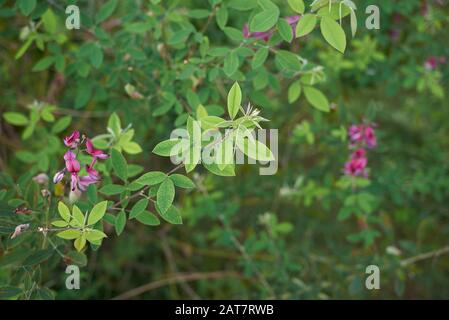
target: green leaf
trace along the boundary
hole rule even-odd
[[[170,179],[166,179],[159,187],[158,191],[157,192],[157,204],[162,214],[166,212],[169,209],[173,202],[175,195],[175,189],[173,181]]]
[[[16,60],[23,56],[28,49],[31,45],[33,42],[35,38],[33,37],[28,37],[26,41],[25,42],[16,53],[14,57],[15,61]]]
[[[19,0],[18,2],[18,6],[20,10],[22,13],[23,14],[27,16],[33,11],[36,6],[37,2],[37,0]]]
[[[87,258],[85,254],[75,251],[70,251],[65,255],[64,259],[68,261],[72,264],[79,265],[77,266],[83,267],[87,265]]]
[[[91,211],[88,217],[88,220],[87,225],[92,225],[96,223],[102,219],[106,211],[108,201],[102,201],[94,206]]]
[[[7,122],[14,125],[21,126],[27,125],[29,122],[28,118],[22,114],[21,113],[13,112],[5,112],[3,115],[3,116],[6,121]]]
[[[225,27],[223,30],[224,33],[231,39],[235,41],[240,42],[244,40],[244,38],[241,30],[231,27]]]
[[[288,3],[292,9],[294,11],[298,13],[303,14],[305,9],[305,6],[303,0],[288,0]]]
[[[301,18],[297,24],[295,33],[297,38],[300,37],[304,36],[310,33],[314,29],[317,22],[317,18],[316,15],[312,14],[306,14]]]
[[[301,93],[301,84],[300,80],[296,80],[289,86],[288,91],[288,102],[291,103],[295,102],[299,97]]]
[[[220,29],[222,29],[225,27],[228,20],[228,11],[226,7],[225,6],[221,6],[216,12],[216,22]]]
[[[123,231],[125,227],[126,223],[126,214],[123,210],[116,216],[115,225],[115,230],[117,235],[120,235]]]
[[[104,186],[98,191],[104,194],[109,196],[112,195],[119,194],[125,191],[126,189],[124,186],[115,184],[111,184]]]
[[[233,119],[234,119],[238,112],[241,105],[242,95],[242,93],[239,85],[236,81],[231,88],[228,94],[227,99],[227,105],[229,116]]]
[[[247,137],[241,137],[236,139],[236,144],[239,149],[246,155],[256,160],[263,161],[274,161],[275,159],[273,153],[269,149],[269,148],[259,141],[257,140],[248,139]]]
[[[67,222],[63,220],[55,220],[57,221],[53,221],[51,224],[56,227],[63,228],[68,226],[68,222]]]
[[[121,153],[117,150],[116,149],[112,149],[111,154],[111,159],[115,174],[123,181],[126,182],[128,175],[127,168],[127,164],[125,159]]]
[[[85,234],[82,234],[81,236],[76,239],[75,238],[74,245],[75,249],[79,252],[81,252],[84,247],[85,247],[86,243],[86,238]]]
[[[132,219],[136,217],[140,214],[147,208],[149,201],[148,199],[144,198],[142,199],[140,199],[132,208],[129,214],[129,219]]]
[[[43,24],[46,31],[51,34],[54,34],[58,32],[58,21],[53,11],[49,8],[50,9],[47,9],[45,13],[42,15],[41,20]]]
[[[166,179],[167,177],[168,176],[164,173],[159,171],[153,171],[144,174],[134,181],[142,185],[155,185],[160,183]]]
[[[36,296],[39,298],[37,299],[46,300],[55,300],[55,295],[53,291],[46,287],[40,287],[36,289]]]
[[[183,30],[179,30],[174,33],[173,34],[168,40],[167,43],[169,45],[177,45],[186,42],[189,36],[192,32],[192,30],[190,29],[185,29]]]
[[[71,222],[70,221],[70,225],[78,227],[83,227],[84,225],[84,220],[85,218],[83,214],[79,208],[75,205],[74,205],[72,209],[72,214],[73,218]]]
[[[237,53],[234,51],[232,51],[225,57],[224,62],[223,70],[228,77],[229,77],[234,74],[237,70],[239,66],[239,59]]]
[[[87,82],[82,82],[78,85],[75,100],[75,106],[74,104],[75,109],[79,109],[85,106],[88,102],[91,96],[93,87],[92,87],[91,83]]]
[[[259,0],[259,4],[264,10],[254,15],[249,24],[249,28],[251,32],[263,32],[268,30],[274,26],[277,22],[279,17],[280,12],[278,7],[272,2],[268,0]]]
[[[103,52],[101,48],[97,45],[93,43],[92,44],[90,47],[90,50],[89,59],[91,63],[95,68],[99,68],[101,65],[103,61]]]
[[[188,12],[188,16],[195,19],[202,19],[206,18],[210,15],[210,11],[205,9],[193,9]]]
[[[230,7],[240,11],[247,11],[252,9],[256,7],[257,5],[257,0],[244,0],[246,1],[238,0],[230,0],[228,4],[229,6]]]
[[[72,120],[72,117],[70,116],[65,116],[56,121],[51,130],[53,134],[56,134],[61,132],[65,130],[70,124]]]
[[[96,23],[98,24],[102,22],[108,18],[114,11],[117,5],[118,1],[119,0],[110,0],[105,4],[104,4],[98,12],[95,17]]]
[[[65,230],[57,233],[56,236],[57,236],[64,239],[71,240],[75,239],[81,236],[82,232],[80,230],[70,229],[69,230]]]
[[[275,57],[276,61],[282,69],[286,69],[294,71],[298,71],[300,70],[302,66],[299,59],[298,55],[289,51],[283,50],[278,50]]]
[[[159,210],[161,209],[157,207],[159,213],[163,219],[172,224],[182,224],[182,218],[180,214],[178,209],[174,206],[172,206],[164,213],[163,213]]]
[[[173,174],[168,177],[173,181],[173,182],[175,186],[182,188],[188,188],[186,189],[192,188],[196,187],[195,186],[194,182],[189,178],[186,176],[179,174]]]
[[[121,131],[121,122],[119,117],[115,112],[113,113],[112,113],[108,120],[108,124],[107,126],[113,133],[115,137],[118,137],[120,135]]]
[[[208,114],[206,108],[202,105],[200,104],[197,106],[196,115],[197,120],[201,120],[203,118],[208,116]]]
[[[263,47],[259,49],[258,49],[255,54],[252,61],[252,68],[255,69],[263,65],[266,60],[268,56],[269,52],[268,48]]]
[[[321,20],[320,26],[322,35],[329,44],[340,52],[344,53],[346,46],[346,37],[344,31],[340,25],[340,24],[335,21],[330,17],[324,16]]]
[[[55,59],[53,56],[47,56],[38,61],[33,67],[32,70],[33,72],[37,72],[42,71],[48,68],[54,63]]]
[[[229,125],[229,121],[227,121],[224,119],[220,117],[214,116],[206,116],[202,118],[201,119],[201,127],[205,130],[209,129],[213,129],[222,127],[226,127]]]
[[[304,93],[306,98],[311,105],[317,109],[324,112],[329,112],[330,110],[329,103],[325,95],[320,91],[319,90],[312,87],[304,87]]]
[[[63,202],[59,201],[58,204],[58,212],[61,217],[64,221],[69,222],[70,220],[71,214],[69,209]]]
[[[121,146],[125,152],[126,152],[129,154],[137,154],[142,152],[142,149],[138,143],[131,141],[129,142],[128,142],[121,144]]]
[[[234,171],[235,165],[233,164],[229,164],[225,165],[222,169],[219,168],[217,164],[213,163],[212,164],[208,164],[204,163],[203,165],[207,170],[216,175],[221,176],[229,177],[230,176],[235,176],[235,169]]]
[[[0,286],[0,299],[2,300],[6,300],[17,297],[18,296],[23,293],[23,290],[22,289],[18,287],[8,286]]]
[[[280,36],[281,34],[282,39],[288,42],[291,42],[293,38],[293,33],[292,28],[288,22],[284,19],[280,19],[278,22],[277,26]]]
[[[41,263],[47,260],[52,256],[55,251],[53,248],[49,248],[51,249],[46,249],[37,251],[28,256],[22,264],[22,266],[27,266],[36,265]]]
[[[136,217],[136,221],[137,220],[143,224],[153,226],[160,225],[160,220],[152,213],[148,211],[144,211]]]
[[[182,141],[178,139],[168,139],[170,140],[165,140],[161,142],[156,145],[152,152],[158,155],[163,156],[169,156],[173,155],[172,152],[173,148],[178,145]]]
[[[99,230],[93,229],[94,230],[89,230],[86,234],[86,239],[90,242],[97,242],[97,241],[107,237],[107,235],[103,232]]]

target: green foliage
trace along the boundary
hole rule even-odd
[[[367,0],[358,1],[356,10],[351,1],[254,0],[166,1],[103,0],[77,2],[81,12],[81,29],[67,30],[63,8],[74,1],[0,1],[0,29],[2,33],[0,175],[0,297],[4,299],[35,299],[112,298],[147,283],[189,272],[216,272],[224,278],[172,283],[141,294],[136,298],[314,299],[393,298],[445,298],[449,294],[446,274],[447,254],[431,254],[447,246],[448,134],[446,97],[448,76],[447,15],[444,8],[434,1],[380,1],[381,30],[367,30],[365,24]],[[370,152],[368,177],[355,177],[341,174],[349,153],[348,126],[359,123],[373,123],[379,143]],[[81,165],[79,175],[85,178],[90,163],[102,178],[84,191],[70,191],[71,172],[56,184],[51,180],[64,167],[64,137],[79,129],[82,147],[73,149]],[[234,151],[260,161],[276,159],[277,169],[275,176],[259,176],[260,165],[235,163]],[[83,290],[74,293],[65,289],[64,263],[81,266]],[[382,290],[364,290],[365,266],[378,264],[382,271]],[[252,130],[262,128],[278,129],[278,147],[251,138]],[[84,151],[87,136],[109,159],[95,159]],[[202,155],[208,151],[221,162],[207,164]],[[211,145],[206,136],[220,132],[222,138]],[[286,17],[300,15],[298,23],[290,24]],[[433,259],[409,259],[430,252]],[[173,139],[174,129],[182,130],[184,135]],[[19,225],[28,227],[12,238]],[[423,14],[422,3],[427,3],[427,14]]]

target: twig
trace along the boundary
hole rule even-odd
[[[164,279],[157,280],[133,289],[117,296],[112,299],[115,300],[123,300],[132,298],[142,294],[149,291],[174,283],[181,281],[192,281],[208,279],[217,279],[227,277],[239,277],[239,275],[232,271],[214,271],[216,272],[198,273],[178,273]]]
[[[161,239],[161,245],[166,259],[171,272],[173,273],[177,273],[178,271],[173,254],[173,253],[167,241],[165,236],[162,232]],[[198,300],[201,299],[199,296],[187,282],[181,279],[180,284],[182,288],[190,297],[192,299]]]
[[[403,260],[400,262],[401,266],[406,266],[414,263],[420,261],[431,258],[436,258],[444,254],[449,253],[449,246],[447,246],[440,249],[420,254],[416,256]]]

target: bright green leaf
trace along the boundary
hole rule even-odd
[[[311,105],[317,109],[325,112],[329,112],[330,110],[329,103],[325,95],[320,91],[319,90],[312,87],[304,87],[304,93],[307,100]]]
[[[27,125],[29,122],[28,118],[22,114],[21,113],[13,112],[5,112],[3,115],[3,116],[6,121],[7,122],[14,125],[21,126]]]
[[[149,201],[148,199],[144,198],[142,199],[140,199],[132,208],[129,214],[129,219],[132,219],[136,217],[146,209],[148,205]]]
[[[126,214],[123,210],[116,216],[115,223],[115,230],[117,235],[120,235],[123,231],[125,227],[126,223]]]
[[[70,229],[69,230],[65,230],[57,233],[56,235],[61,238],[69,240],[72,240],[77,238],[81,236],[82,232],[80,230]]]
[[[194,182],[189,178],[186,176],[179,174],[171,174],[169,178],[173,181],[174,185],[181,188],[185,188],[189,189],[190,188],[194,188],[195,186]]]
[[[59,201],[58,204],[58,212],[61,217],[64,221],[69,222],[71,216],[69,208],[61,201]]]
[[[344,31],[340,25],[340,24],[335,21],[330,17],[324,16],[321,20],[320,26],[322,35],[329,44],[340,52],[344,53],[346,46],[346,37]]]
[[[227,99],[227,104],[229,116],[233,119],[234,119],[238,112],[241,105],[242,95],[242,93],[239,85],[236,81],[231,88],[228,94]]]
[[[102,201],[94,206],[91,211],[88,217],[87,225],[92,225],[96,223],[102,219],[106,211],[107,207],[107,201]]]
[[[163,213],[164,213],[169,209],[173,202],[175,195],[175,189],[173,181],[170,179],[166,179],[159,187],[158,191],[157,192],[157,204],[162,214]]]
[[[312,14],[306,14],[301,18],[297,24],[295,33],[297,38],[300,37],[304,36],[310,33],[314,29],[317,22],[317,18],[316,15]]]
[[[112,149],[111,154],[111,159],[115,174],[123,181],[126,182],[128,175],[127,168],[127,164],[125,159],[121,153],[117,150],[116,149]]]

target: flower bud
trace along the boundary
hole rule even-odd
[[[54,176],[53,179],[53,183],[55,183],[55,184],[59,182],[63,179],[64,175],[64,170],[60,170],[62,171],[58,171]]]

